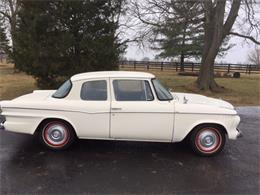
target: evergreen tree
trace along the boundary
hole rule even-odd
[[[17,28],[15,36],[16,46],[16,50],[14,54],[14,58],[17,68],[24,71],[29,74],[33,75],[37,80],[39,87],[46,88],[55,87],[72,75],[80,72],[106,70],[114,70],[118,68],[118,60],[120,55],[124,49],[115,34],[118,27],[117,21],[115,21],[115,17],[121,10],[121,5],[120,1],[102,0],[97,1],[87,0],[70,1],[64,0],[57,1],[53,0],[47,1],[22,1],[19,13]]]
[[[158,43],[158,47],[154,47],[153,49],[163,51],[157,56],[164,58],[169,58],[180,57],[181,71],[184,71],[184,59],[190,57],[197,57],[202,54],[203,42],[203,28],[201,19],[201,8],[198,2],[192,1],[170,1],[168,5],[169,14],[164,15],[163,19],[164,23],[162,25],[154,26],[153,31],[156,36],[154,41]]]

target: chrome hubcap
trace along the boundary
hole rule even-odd
[[[218,146],[219,142],[219,138],[215,132],[211,130],[206,130],[202,131],[199,135],[198,140],[199,147],[203,150],[206,151],[210,151],[214,149]]]
[[[57,145],[62,144],[67,138],[67,131],[65,127],[61,125],[57,124],[53,125],[47,128],[45,133],[45,137],[50,144]]]

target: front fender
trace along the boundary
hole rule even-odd
[[[226,131],[229,139],[236,139],[237,137],[237,130],[236,130],[240,120],[240,117],[237,115],[217,115],[197,114],[176,114],[175,117],[175,122],[173,136],[173,142],[177,142],[181,141],[197,126],[203,124],[214,124],[221,125]]]

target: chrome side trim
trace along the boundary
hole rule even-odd
[[[120,113],[151,113],[151,114],[155,113],[170,114],[174,114],[174,112],[127,112],[121,111],[115,110],[117,111],[113,111],[107,110],[109,111],[92,112],[87,112],[76,110],[72,110],[56,109],[47,109],[29,108],[13,107],[4,107],[6,108],[13,109],[17,109],[32,110],[36,110],[40,111],[42,110],[53,111],[70,112],[75,112],[89,114],[96,114],[113,113],[115,114]]]
[[[206,115],[226,115],[233,116],[237,116],[237,114],[232,114],[218,113],[196,113],[182,112],[175,112],[175,114],[191,114]]]
[[[237,114],[233,114],[217,113],[198,113],[180,112],[147,112],[140,112],[134,111],[136,112],[119,111],[114,111],[110,112],[108,109],[108,111],[92,112],[86,112],[78,110],[73,110],[55,109],[49,109],[43,108],[45,109],[35,108],[30,108],[12,107],[4,107],[2,108],[12,109],[16,109],[33,110],[42,110],[53,111],[70,112],[75,112],[87,114],[99,114],[112,113],[116,114],[117,113],[149,113],[153,114],[153,113],[170,114],[188,114],[205,115],[224,115],[233,116],[237,116]]]
[[[110,113],[110,111],[106,111],[94,112],[87,112],[76,110],[72,110],[56,109],[43,109],[33,108],[29,108],[13,107],[6,107],[4,108],[11,109],[15,109],[28,110],[32,110],[43,111],[41,110],[53,111],[68,112],[84,113],[85,114],[99,114]]]

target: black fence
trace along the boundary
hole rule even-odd
[[[120,68],[124,68],[138,70],[138,69],[155,70],[159,70],[164,71],[173,70],[177,72],[180,71],[180,63],[178,62],[172,62],[144,61],[121,61],[119,64]],[[237,72],[249,74],[260,74],[260,65],[244,64],[220,64],[216,63],[214,66],[215,71],[217,72],[221,72],[232,73]],[[200,67],[200,63],[186,62],[185,61],[184,66],[185,72],[198,72]]]

